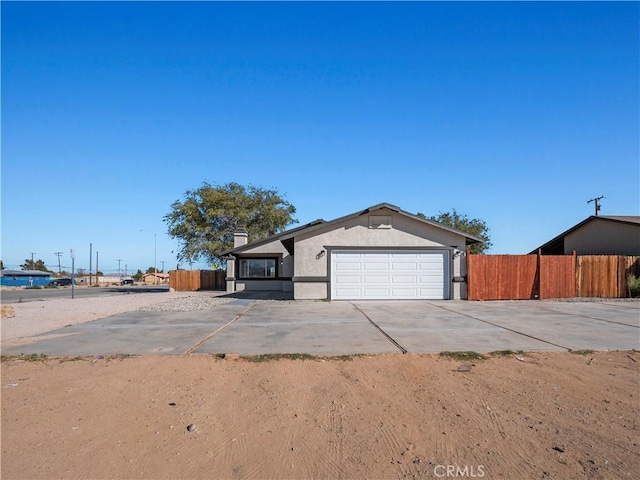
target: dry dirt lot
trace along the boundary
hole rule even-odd
[[[327,359],[272,359],[260,362],[203,355],[29,360],[6,358],[2,364],[2,444],[1,475],[3,479],[247,479],[287,478],[370,479],[414,478],[597,479],[640,478],[639,383],[640,355],[636,352],[585,352],[581,354],[556,353],[498,356],[471,362],[430,355],[385,355]],[[458,371],[460,366],[473,364],[469,371]]]

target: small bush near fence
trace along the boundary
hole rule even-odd
[[[640,278],[630,274],[630,275],[627,276],[627,283],[629,290],[630,296],[634,298],[639,297],[640,297]]]

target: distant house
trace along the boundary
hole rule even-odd
[[[165,273],[149,273],[142,275],[142,279],[144,283],[149,285],[158,284],[169,284],[169,274]]]
[[[37,270],[13,270],[5,269],[0,271],[0,286],[43,286],[48,284],[51,280],[51,273]]]
[[[531,252],[535,253],[540,249],[542,254],[550,255],[572,254],[573,250],[579,255],[640,255],[640,216],[591,216]]]

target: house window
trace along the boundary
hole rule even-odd
[[[276,259],[239,259],[239,272],[241,278],[276,278]]]

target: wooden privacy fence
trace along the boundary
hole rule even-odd
[[[640,276],[640,256],[632,256],[594,255],[592,256],[578,256],[577,261],[577,296],[586,297],[628,297],[627,275]]]
[[[468,254],[468,300],[503,300],[590,297],[628,297],[627,274],[640,275],[640,256],[596,255],[592,256],[558,255],[476,255]]]
[[[173,270],[169,272],[170,277],[169,282],[170,287],[176,291],[220,290],[226,290],[226,270]]]
[[[468,270],[468,300],[522,299],[534,298],[536,293],[535,286],[537,267],[537,256],[533,255],[477,255],[469,254],[467,266]]]

